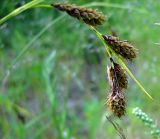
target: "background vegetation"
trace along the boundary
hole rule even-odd
[[[53,9],[38,8],[28,10],[21,14],[9,20],[4,24],[0,26],[0,79],[1,83],[0,90],[0,138],[5,139],[48,139],[52,138],[75,139],[115,139],[119,137],[111,124],[107,121],[105,117],[108,113],[105,103],[109,89],[107,83],[106,66],[108,62],[106,53],[102,44],[93,32],[84,24]],[[138,60],[128,64],[134,74],[141,82],[149,93],[156,99],[152,101],[145,97],[137,85],[131,79],[129,88],[126,92],[128,103],[126,116],[120,120],[116,120],[123,128],[126,138],[133,139],[151,139],[148,129],[132,114],[132,109],[138,106],[155,120],[157,124],[160,128],[160,120],[159,116],[160,112],[160,92],[159,94],[160,86],[160,46],[154,43],[160,42],[160,26],[154,24],[159,21],[160,5],[160,1],[144,0],[132,0],[128,1],[110,0],[102,0],[97,2],[104,6],[93,6],[105,14],[107,18],[105,25],[97,29],[104,34],[110,34],[114,32],[121,38],[125,40],[130,40],[139,50]],[[29,2],[29,0],[2,0],[0,6],[0,19],[19,6]],[[93,5],[95,1],[89,0],[85,1],[81,0],[69,0],[78,5]],[[47,0],[46,3],[50,3],[57,2]]]

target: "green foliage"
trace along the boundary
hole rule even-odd
[[[23,139],[34,138],[40,139],[55,138],[75,138],[79,139],[84,138],[99,138],[103,139],[110,138],[118,139],[117,135],[111,124],[106,121],[105,116],[106,107],[103,104],[105,103],[107,94],[109,89],[106,82],[106,55],[102,45],[92,32],[85,26],[72,18],[63,16],[59,20],[60,13],[51,9],[34,8],[26,11],[9,20],[0,26],[0,79],[1,83],[0,92],[0,138],[11,139],[19,138]],[[93,8],[97,8],[105,14],[107,18],[106,24],[102,27],[97,28],[104,34],[114,32],[123,39],[130,40],[139,50],[138,59],[135,64],[128,63],[127,66],[131,67],[133,73],[156,100],[152,102],[147,100],[140,92],[139,88],[131,81],[129,90],[126,93],[129,99],[127,109],[128,115],[124,119],[122,128],[124,128],[125,134],[129,139],[142,138],[149,139],[149,137],[143,134],[144,127],[137,127],[139,121],[134,120],[129,110],[138,105],[154,115],[159,123],[159,103],[157,103],[160,88],[159,84],[160,68],[160,63],[159,46],[155,45],[159,40],[160,27],[153,24],[159,22],[160,5],[160,1],[144,0],[141,1],[137,0],[126,1],[112,0],[102,0],[98,2],[90,0],[86,1],[79,0],[77,1],[69,0],[78,5],[89,5]],[[0,9],[0,17],[3,17],[15,9],[16,4],[22,1],[5,0],[1,2]],[[17,105],[24,110],[30,115],[24,113],[25,119],[25,124],[20,120],[12,104]],[[44,1],[47,3],[52,3],[55,1]],[[50,68],[49,72],[43,72]],[[57,54],[53,57],[55,50]],[[26,0],[25,3],[30,2],[29,0]],[[54,97],[57,101],[52,101]]]

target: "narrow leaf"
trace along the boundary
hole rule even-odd
[[[5,22],[11,18],[16,16],[26,10],[33,7],[34,6],[42,2],[43,1],[45,0],[34,0],[30,2],[29,2],[26,4],[16,9],[4,17],[0,19],[0,25]]]
[[[120,63],[123,67],[128,73],[130,76],[137,84],[146,95],[152,100],[153,100],[152,96],[147,92],[141,84],[132,73],[123,61],[115,52],[112,51],[114,50],[111,50],[114,55],[116,58]]]
[[[93,6],[100,7],[115,8],[125,10],[135,11],[143,14],[147,14],[149,12],[147,11],[146,10],[142,8],[138,8],[126,5],[122,5],[114,3],[100,2],[92,2],[84,5],[82,6],[89,7],[95,7]]]
[[[128,73],[130,76],[136,83],[141,89],[145,94],[146,95],[152,100],[153,100],[152,96],[147,92],[141,84],[132,73],[123,61],[110,47],[106,44],[103,38],[101,33],[96,30],[95,28],[91,27],[96,33],[97,35],[103,43],[104,44],[108,54],[109,54],[110,57],[110,51],[111,51],[122,66]]]

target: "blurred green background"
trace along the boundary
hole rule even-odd
[[[28,10],[17,16],[9,20],[0,27],[0,115],[0,138],[3,139],[93,139],[120,139],[112,124],[106,120],[105,115],[109,113],[105,104],[109,90],[106,72],[108,61],[104,46],[96,36],[94,32],[90,30],[88,26],[54,9],[41,8],[37,8]],[[71,0],[68,2],[80,5],[92,5],[94,2],[103,3],[101,7],[95,4],[92,8],[101,10],[105,15],[107,19],[104,25],[97,28],[102,34],[110,34],[115,33],[123,40],[128,40],[139,49],[138,58],[132,63],[127,64],[137,78],[144,86],[147,91],[154,97],[154,101],[149,100],[142,92],[132,79],[129,80],[129,87],[126,91],[127,101],[127,111],[126,116],[121,119],[116,119],[122,128],[127,139],[151,139],[149,131],[132,113],[132,109],[138,106],[155,120],[160,129],[160,46],[154,43],[160,43],[160,26],[154,24],[160,21],[159,17],[160,9],[160,1],[148,0],[121,0],[101,0],[97,1],[87,0]],[[28,0],[2,0],[0,6],[0,19],[18,7],[30,1]],[[60,2],[46,0],[45,3]]]

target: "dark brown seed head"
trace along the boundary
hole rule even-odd
[[[126,89],[128,85],[128,80],[124,70],[122,69],[120,65],[116,63],[112,60],[112,66],[108,68],[108,75],[109,83],[111,87],[111,91],[108,98],[107,103],[108,106],[115,116],[119,117],[119,118],[123,116],[124,114],[125,116],[126,106],[126,100],[124,95],[126,94],[123,93],[124,89]]]
[[[128,60],[133,60],[131,59],[136,58],[137,54],[137,49],[134,48],[131,44],[126,41],[120,41],[118,37],[112,36],[103,35],[103,37],[106,42],[112,49],[113,50],[118,54],[122,56],[124,58]]]
[[[112,88],[114,87],[112,86],[116,86],[113,84],[117,84],[115,85],[120,89],[118,90],[126,89],[128,85],[128,80],[127,76],[125,72],[121,67],[119,64],[115,63],[113,63],[114,65],[114,67],[109,67],[107,72],[108,74],[109,83]]]
[[[115,116],[119,117],[120,118],[125,115],[126,109],[126,103],[124,93],[118,93],[120,92],[115,93],[111,92],[108,98],[107,103],[108,106]]]
[[[81,7],[75,5],[67,4],[58,3],[56,4],[50,4],[54,7],[62,11],[66,11],[69,15],[78,19],[79,20],[81,20],[87,24],[92,25],[90,26],[94,26],[101,25],[105,20],[105,18],[103,14],[102,13],[95,10],[90,9]]]

